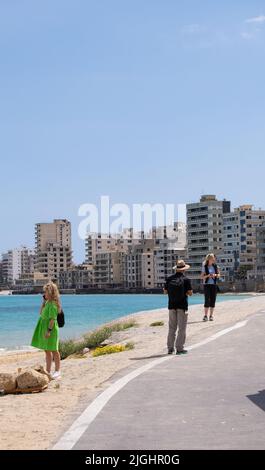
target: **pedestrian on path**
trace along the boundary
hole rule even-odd
[[[32,338],[31,346],[44,350],[46,358],[46,369],[53,379],[56,379],[60,377],[60,364],[59,341],[59,331],[57,319],[57,315],[61,310],[60,296],[56,283],[50,282],[44,286],[43,302],[40,311],[40,316]],[[51,368],[53,359],[55,363],[55,372],[51,375]]]
[[[213,317],[217,294],[218,287],[217,285],[217,281],[220,277],[220,271],[216,261],[215,254],[211,253],[207,255],[207,256],[203,264],[202,272],[201,277],[203,281],[204,285],[204,292],[205,300],[204,307],[205,311],[204,314],[203,321],[208,321],[208,314],[210,309],[209,321],[213,321],[214,317]]]
[[[174,266],[175,273],[166,279],[166,282],[164,288],[164,293],[168,295],[169,323],[169,328],[167,342],[168,354],[174,354],[174,344],[176,348],[176,354],[178,355],[188,353],[184,348],[186,337],[186,332],[188,316],[188,296],[192,296],[192,288],[190,279],[185,276],[185,272],[191,267],[186,264],[184,260],[179,260],[176,266]],[[177,328],[178,330],[178,334],[176,339]]]

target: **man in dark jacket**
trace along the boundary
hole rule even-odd
[[[176,354],[178,355],[188,353],[184,348],[186,337],[186,332],[188,316],[188,296],[193,295],[192,287],[190,279],[185,276],[185,272],[191,267],[182,260],[179,260],[176,266],[174,267],[175,273],[166,279],[166,282],[164,288],[164,293],[168,295],[169,323],[169,329],[167,342],[168,350],[168,354],[173,354],[174,350],[174,342],[176,346]],[[176,332],[178,328],[178,334],[176,340]]]

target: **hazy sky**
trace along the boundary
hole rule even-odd
[[[265,183],[265,2],[252,0],[223,1],[155,0],[0,0],[0,187],[1,209],[0,252],[21,244],[34,245],[34,223],[63,217],[72,221],[75,259],[82,262],[84,255],[83,244],[77,237],[78,207],[85,202],[98,203],[101,195],[110,195],[112,203],[179,203],[196,201],[202,193],[215,193],[221,198],[231,199],[234,206],[246,202],[265,207],[264,187]]]

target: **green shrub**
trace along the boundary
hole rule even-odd
[[[113,330],[114,331],[123,331],[130,328],[137,326],[136,321],[134,320],[130,320],[132,321],[122,322],[116,323],[111,326],[111,327]]]
[[[107,339],[109,339],[111,335],[113,330],[109,327],[104,327],[84,336],[84,341],[85,347],[90,348],[88,349],[93,349],[97,347],[101,344]]]
[[[84,348],[94,349],[99,347],[105,341],[110,338],[112,333],[115,332],[123,331],[132,327],[136,326],[136,322],[133,320],[131,321],[113,323],[115,324],[105,326],[85,335],[81,340],[75,341],[70,339],[68,340],[60,341],[59,348],[61,359],[64,359],[69,356],[75,354],[80,354]]]
[[[65,341],[60,341],[59,345],[59,349],[60,355],[62,360],[71,355],[75,354],[79,352],[85,347],[83,342],[79,341],[80,342],[77,342],[73,340],[63,340]]]
[[[158,321],[153,323],[152,324],[151,322],[150,327],[163,326],[164,324],[164,322],[162,321]]]

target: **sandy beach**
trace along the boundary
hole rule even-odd
[[[125,331],[112,334],[111,343],[119,343],[134,342],[134,350],[94,358],[89,354],[81,358],[72,357],[62,361],[62,377],[60,381],[52,381],[46,391],[38,394],[10,395],[0,397],[0,416],[1,420],[0,449],[50,449],[59,437],[92,399],[109,385],[112,376],[118,372],[125,374],[129,369],[139,367],[152,360],[152,356],[167,353],[166,343],[168,311],[164,308],[130,315],[118,320],[133,319],[137,322],[136,326]],[[258,295],[248,299],[222,302],[217,304],[215,322],[202,323],[203,306],[192,306],[189,311],[189,323],[187,333],[187,346],[199,341],[253,314],[257,311],[265,308],[265,295]],[[34,366],[40,364],[44,365],[44,352],[32,352],[8,353],[0,355],[0,372],[14,372],[19,367]],[[163,321],[165,326],[153,327],[149,325],[155,321]]]

